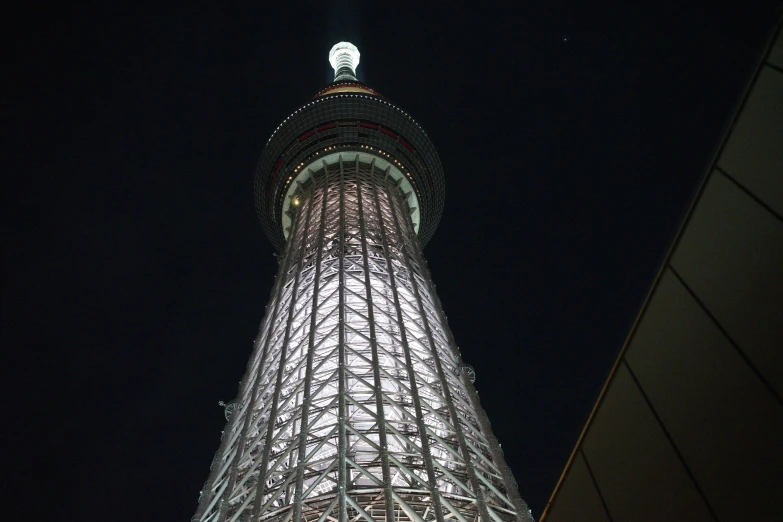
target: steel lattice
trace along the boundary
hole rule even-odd
[[[469,378],[470,369],[461,362],[435,293],[411,221],[407,197],[389,175],[347,152],[335,164],[321,166],[293,195],[292,226],[270,302],[237,399],[230,404],[228,421],[194,520],[202,522],[298,521],[325,522],[457,520],[461,522],[529,520],[529,512],[518,492]]]

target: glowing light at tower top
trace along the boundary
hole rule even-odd
[[[334,81],[339,81],[350,80],[357,81],[355,70],[360,61],[360,54],[358,48],[354,45],[348,42],[339,42],[332,47],[329,54],[329,61],[335,72],[335,76]]]

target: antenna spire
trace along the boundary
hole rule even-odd
[[[334,81],[340,81],[349,80],[358,81],[355,71],[356,67],[359,65],[360,55],[358,48],[349,42],[340,42],[333,46],[329,54],[329,61],[335,72],[335,76]]]

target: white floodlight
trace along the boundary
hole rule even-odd
[[[335,81],[348,80],[357,80],[355,71],[360,61],[360,54],[358,48],[349,42],[339,42],[333,46],[329,54],[329,61],[335,72]]]

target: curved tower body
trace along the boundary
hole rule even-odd
[[[227,425],[193,520],[201,522],[324,522],[395,521],[524,522],[532,520],[473,388],[473,370],[462,362],[427,269],[421,249],[434,232],[442,210],[444,194],[443,174],[437,154],[427,135],[412,118],[355,78],[360,52],[349,43],[339,43],[329,53],[336,80],[279,126],[263,150],[255,181],[255,204],[265,231],[279,252],[279,273],[237,398],[226,405]]]

